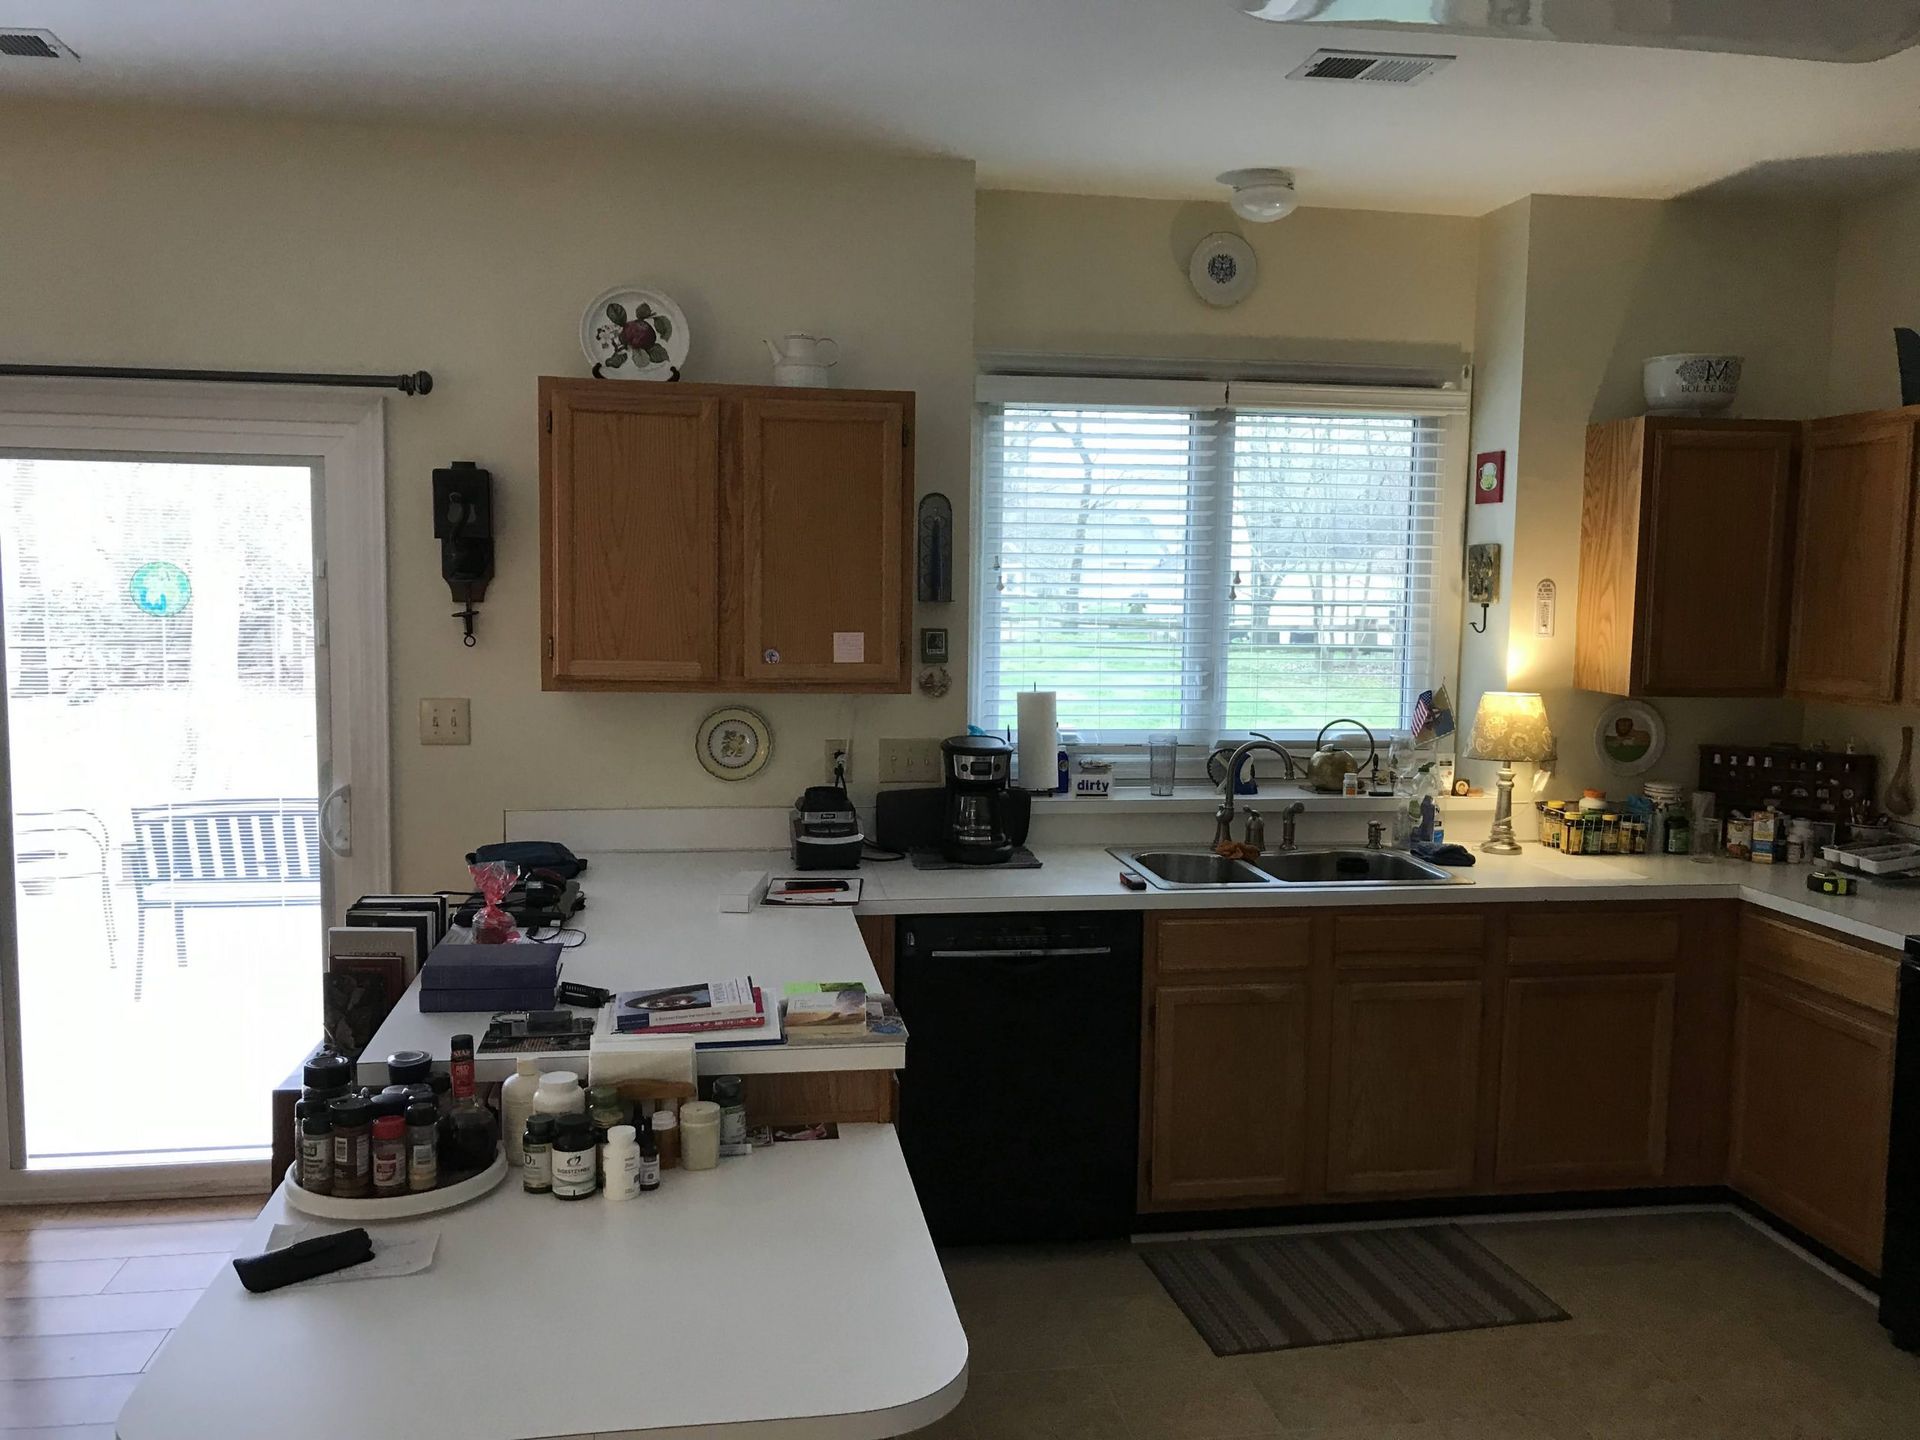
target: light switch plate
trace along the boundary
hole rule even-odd
[[[471,744],[470,713],[470,699],[463,697],[422,698],[419,704],[420,744],[463,746]]]
[[[940,743],[939,739],[893,738],[880,740],[877,747],[878,783],[911,784],[940,784]]]

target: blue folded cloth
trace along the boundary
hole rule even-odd
[[[1477,861],[1472,852],[1463,846],[1449,842],[1415,841],[1409,845],[1410,852],[1416,857],[1435,864],[1450,866],[1473,866]]]

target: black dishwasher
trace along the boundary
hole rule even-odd
[[[1043,912],[1012,915],[902,916],[897,923],[895,998],[909,1034],[906,1068],[900,1078],[899,1138],[932,1238],[939,1244],[1104,1238],[1127,1235],[1135,1213],[1141,1002],[1141,919],[1136,912]]]

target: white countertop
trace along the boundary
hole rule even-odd
[[[1197,908],[1406,905],[1488,902],[1557,902],[1705,898],[1738,899],[1880,945],[1900,949],[1908,934],[1920,934],[1920,888],[1893,888],[1866,881],[1860,892],[1845,898],[1818,895],[1804,888],[1812,867],[1660,857],[1573,857],[1530,844],[1516,857],[1476,854],[1476,864],[1459,872],[1464,884],[1361,890],[1340,886],[1267,886],[1209,890],[1129,890],[1118,884],[1119,862],[1102,847],[1049,847],[1037,851],[1044,864],[1037,870],[982,869],[916,872],[905,861],[866,866],[861,913],[900,915],[1000,910]],[[721,863],[722,856],[639,856],[650,866],[677,867],[688,862]],[[1136,842],[1120,849],[1152,848]]]
[[[571,923],[588,938],[563,954],[562,978],[617,991],[750,974],[773,1004],[788,983],[853,980],[875,991],[881,987],[849,907],[758,907],[746,913],[722,913],[722,900],[745,891],[744,871],[791,871],[783,856],[728,853],[638,855],[596,853],[580,881],[588,902]],[[736,1047],[697,1051],[701,1074],[742,1074],[898,1069],[904,1064],[905,1044],[896,1038],[842,1045]],[[416,1048],[444,1061],[454,1033],[483,1034],[491,1012],[423,1014],[419,1009],[417,979],[363,1051],[362,1082],[385,1083],[385,1056]],[[520,1053],[478,1055],[475,1072],[481,1081],[500,1081],[513,1074]],[[587,1062],[584,1050],[545,1052],[558,1068],[578,1068]]]
[[[745,1440],[883,1440],[930,1424],[956,1406],[966,1387],[968,1346],[891,1126],[842,1126],[839,1140],[776,1145],[706,1172],[668,1171],[660,1190],[630,1202],[566,1201],[523,1193],[515,1177],[471,1206],[370,1231],[441,1230],[432,1268],[415,1276],[247,1294],[226,1267],[161,1351],[119,1416],[119,1440],[178,1440],[271,1435],[277,1440],[336,1440],[356,1434],[426,1440],[519,1440],[566,1435],[681,1440],[723,1434]],[[276,1192],[238,1249],[257,1253],[273,1223],[291,1217]]]
[[[1920,891],[1865,882],[1860,892],[1845,898],[1818,895],[1805,888],[1810,867],[1659,857],[1571,857],[1531,844],[1513,858],[1480,854],[1455,885],[1358,890],[1340,886],[1268,886],[1210,890],[1129,890],[1118,884],[1119,862],[1101,845],[1041,846],[1039,869],[915,870],[908,861],[869,863],[856,872],[865,882],[858,909],[760,907],[746,914],[721,912],[722,897],[740,890],[743,872],[790,872],[786,855],[771,850],[596,854],[582,882],[589,902],[576,921],[589,941],[565,956],[565,977],[617,990],[750,973],[773,994],[790,982],[847,979],[880,984],[852,916],[1040,910],[1422,905],[1483,902],[1560,902],[1705,898],[1738,899],[1878,945],[1900,949],[1908,934],[1920,934]],[[905,1044],[877,1040],[866,1045],[805,1048],[785,1045],[700,1051],[702,1074],[897,1069],[905,1063]],[[413,1047],[444,1058],[452,1033],[484,1030],[485,1015],[422,1015],[411,990],[368,1045],[366,1081],[384,1080],[384,1055]],[[479,1057],[479,1078],[498,1081],[513,1073],[514,1054]],[[584,1062],[584,1052],[557,1052],[550,1057],[561,1067]]]

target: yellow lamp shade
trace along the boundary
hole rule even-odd
[[[1470,759],[1530,763],[1538,763],[1555,757],[1554,743],[1542,697],[1534,692],[1485,692],[1479,699],[1470,746],[1465,755]]]

